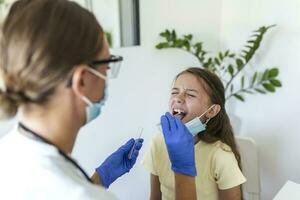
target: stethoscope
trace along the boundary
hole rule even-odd
[[[87,174],[76,162],[76,161],[66,154],[55,145],[49,141],[45,138],[36,133],[25,126],[21,123],[19,121],[19,128],[23,129],[25,131],[33,136],[40,141],[55,147],[58,151],[61,156],[62,156],[76,167],[85,177],[89,182],[93,183],[93,182]]]

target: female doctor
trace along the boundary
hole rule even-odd
[[[79,165],[74,161],[70,155],[80,128],[94,119],[100,114],[106,95],[106,81],[109,75],[116,76],[118,72],[118,65],[122,59],[121,57],[110,55],[108,45],[101,27],[92,14],[75,3],[67,0],[20,0],[13,4],[1,30],[0,49],[0,114],[2,119],[14,117],[18,111],[19,125],[0,141],[0,156],[1,160],[0,169],[0,199],[115,199],[113,195],[105,190],[113,182],[132,168],[135,163],[143,141],[142,139],[131,139],[111,155],[95,170],[95,174],[90,178]]]

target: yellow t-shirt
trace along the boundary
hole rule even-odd
[[[218,189],[222,190],[232,188],[246,182],[246,180],[238,166],[237,161],[229,146],[219,141],[212,144],[206,143],[200,140],[195,146],[195,159],[197,172],[196,181],[197,199],[214,200],[218,200]],[[153,138],[150,150],[146,154],[142,161],[142,165],[151,173],[159,177],[161,191],[163,200],[175,200],[175,182],[174,173],[171,168],[171,165],[166,147],[162,134],[160,134]]]

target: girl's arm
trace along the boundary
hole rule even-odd
[[[175,173],[175,184],[176,200],[196,200],[197,198],[195,181],[195,177],[183,175],[184,174]]]
[[[151,187],[150,200],[161,200],[161,196],[160,183],[158,176],[151,174]]]
[[[229,189],[223,190],[219,190],[219,196],[220,200],[241,200],[241,192],[240,185],[237,186]]]

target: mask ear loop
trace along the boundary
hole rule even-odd
[[[88,68],[87,67],[88,71],[97,76],[100,78],[104,79],[106,82],[108,78],[102,74],[100,73],[96,70],[92,68]],[[87,97],[82,95],[81,98],[88,106],[92,106],[93,104]]]
[[[88,68],[89,71],[100,78],[104,79],[106,81],[108,78],[96,70],[92,68]]]
[[[199,116],[199,118],[200,120],[202,116],[206,114],[209,110],[215,106],[215,104],[214,104],[208,108],[204,113]],[[209,122],[211,118],[208,118],[205,122],[204,124],[206,128],[207,123]]]
[[[81,96],[81,98],[88,106],[92,106],[93,104],[87,97],[83,96]]]

